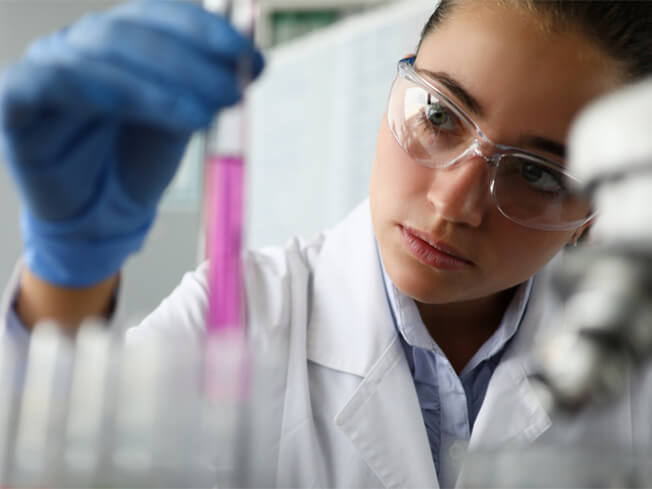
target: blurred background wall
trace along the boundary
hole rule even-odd
[[[431,0],[261,0],[263,18],[259,41],[265,48],[268,62],[264,74],[249,93],[251,151],[248,164],[246,245],[254,247],[282,244],[294,234],[311,235],[337,222],[367,195],[369,171],[373,159],[376,134],[383,113],[398,59],[415,48],[421,28],[437,2]],[[135,322],[158,304],[177,284],[184,273],[198,264],[202,176],[201,155],[195,142],[190,146],[178,175],[168,191],[157,220],[142,251],[128,261],[123,274],[125,309]],[[121,2],[112,0],[1,0],[0,5],[0,67],[17,58],[31,40],[68,24],[88,11],[102,9]],[[7,280],[21,252],[21,241],[18,223],[19,201],[3,162],[0,168],[0,276]]]

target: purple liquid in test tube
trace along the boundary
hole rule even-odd
[[[209,261],[208,278],[208,301],[206,317],[205,362],[205,393],[215,400],[235,401],[247,398],[249,369],[243,310],[243,286],[241,257],[242,243],[244,179],[243,106],[239,105],[221,112],[216,125],[208,136],[206,151],[206,199],[205,206],[206,248]]]
[[[207,155],[207,176],[211,190],[209,194],[209,224],[207,228],[207,245],[209,260],[209,293],[207,326],[209,335],[219,330],[242,328],[242,296],[241,259],[243,216],[243,186],[244,158],[240,156],[218,155]]]

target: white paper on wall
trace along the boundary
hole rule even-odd
[[[250,153],[248,157],[247,218],[246,243],[249,248],[282,244],[295,235],[310,235],[336,223],[368,194],[369,174],[375,151],[376,137],[399,59],[416,48],[420,31],[438,2],[431,0],[404,0],[352,18],[269,52],[265,73],[251,88],[248,101],[250,112]]]

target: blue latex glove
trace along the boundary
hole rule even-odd
[[[21,218],[26,264],[34,274],[53,284],[74,287],[92,285],[118,272],[127,256],[140,248],[154,219],[158,201],[175,173],[191,133],[208,125],[218,110],[240,100],[237,72],[243,58],[247,58],[255,77],[262,71],[263,58],[250,41],[236,32],[224,19],[206,12],[198,5],[186,1],[154,0],[123,5],[106,13],[89,15],[70,27],[34,43],[21,61],[6,70],[0,82],[0,148],[24,200]]]

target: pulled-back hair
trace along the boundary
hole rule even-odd
[[[544,27],[551,31],[574,30],[584,35],[606,53],[622,65],[628,78],[635,80],[652,74],[652,1],[558,0],[491,0],[505,4],[514,5],[539,15]],[[460,4],[469,0],[441,0],[439,5],[425,25],[421,35],[421,42],[430,33]]]

